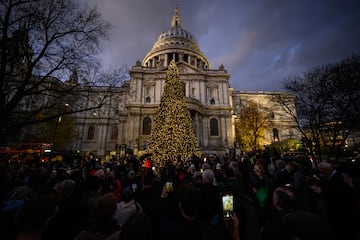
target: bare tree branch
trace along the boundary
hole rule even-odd
[[[101,70],[100,59],[96,58],[99,51],[99,40],[106,38],[111,27],[108,23],[104,21],[96,9],[80,5],[77,0],[0,0],[0,137],[3,139],[14,131],[26,125],[47,121],[63,115],[100,108],[109,99],[112,87],[119,87],[127,74],[118,74],[124,71],[124,67],[116,69]],[[93,102],[91,107],[78,104],[77,101],[86,101],[88,97]],[[71,109],[63,110],[63,104],[70,101],[74,103]],[[71,83],[67,81],[76,68],[76,81]],[[92,92],[90,95],[85,92]]]
[[[284,88],[295,96],[296,114],[289,109],[285,101],[280,96],[277,100],[283,107],[295,120],[302,135],[309,148],[315,147],[317,154],[321,155],[321,151],[332,152],[337,152],[344,148],[345,141],[354,131],[358,131],[360,126],[358,120],[360,116],[359,108],[360,100],[360,56],[355,55],[335,63],[322,65],[300,76],[292,77],[284,81]]]

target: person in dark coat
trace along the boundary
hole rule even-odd
[[[336,239],[347,239],[349,240],[354,239],[356,226],[358,228],[358,217],[354,215],[354,211],[352,202],[353,198],[353,186],[349,178],[345,174],[338,171],[328,162],[321,162],[318,166],[319,175],[322,180],[321,185],[321,195],[324,199],[327,217],[330,225],[334,231]]]

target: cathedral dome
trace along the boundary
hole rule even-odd
[[[191,33],[181,27],[181,19],[178,13],[178,8],[176,7],[174,16],[172,18],[171,27],[160,34],[157,40],[150,51],[145,57],[142,63],[145,66],[151,67],[160,66],[167,66],[173,58],[176,62],[180,61],[184,61],[192,65],[202,69],[209,69],[209,64],[204,54],[201,52],[195,39]]]
[[[152,49],[152,50],[160,48],[163,46],[169,45],[173,45],[173,47],[177,47],[181,46],[192,49],[192,50],[196,51],[200,51],[196,41],[192,35],[191,33],[184,29],[179,26],[174,26],[160,34]]]

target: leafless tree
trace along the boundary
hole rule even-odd
[[[359,130],[359,121],[360,113],[359,109],[360,103],[360,56],[355,55],[338,62],[323,65],[303,74],[302,76],[294,76],[284,81],[284,88],[295,96],[295,102],[296,110],[290,107],[289,101],[279,96],[278,101],[284,108],[295,120],[299,129],[303,136],[304,142],[311,150],[315,152],[321,157],[321,152],[325,150],[328,153],[337,153],[343,149],[345,142],[349,135]]]
[[[119,84],[118,80],[123,77],[123,72],[110,71],[111,73],[101,70],[101,65],[98,57],[100,41],[106,38],[111,27],[108,23],[104,21],[96,9],[81,5],[75,0],[0,0],[0,139],[4,139],[26,125],[47,121],[63,115],[89,110],[101,107],[111,93],[103,94],[99,97],[94,96],[92,90],[100,85],[104,88],[109,88]],[[92,106],[80,104],[80,103],[91,97]]]

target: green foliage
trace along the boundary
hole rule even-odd
[[[301,141],[293,138],[289,138],[282,141],[275,142],[271,143],[268,147],[274,152],[275,151],[280,154],[282,154],[286,152],[296,151],[300,151],[301,149]]]
[[[160,105],[155,116],[154,123],[148,145],[147,152],[152,154],[152,159],[155,165],[162,168],[169,161],[175,161],[179,158],[183,159],[194,154],[200,155],[197,139],[194,132],[190,115],[184,95],[181,81],[179,77],[179,72],[174,60],[172,60],[168,68],[166,81]]]

